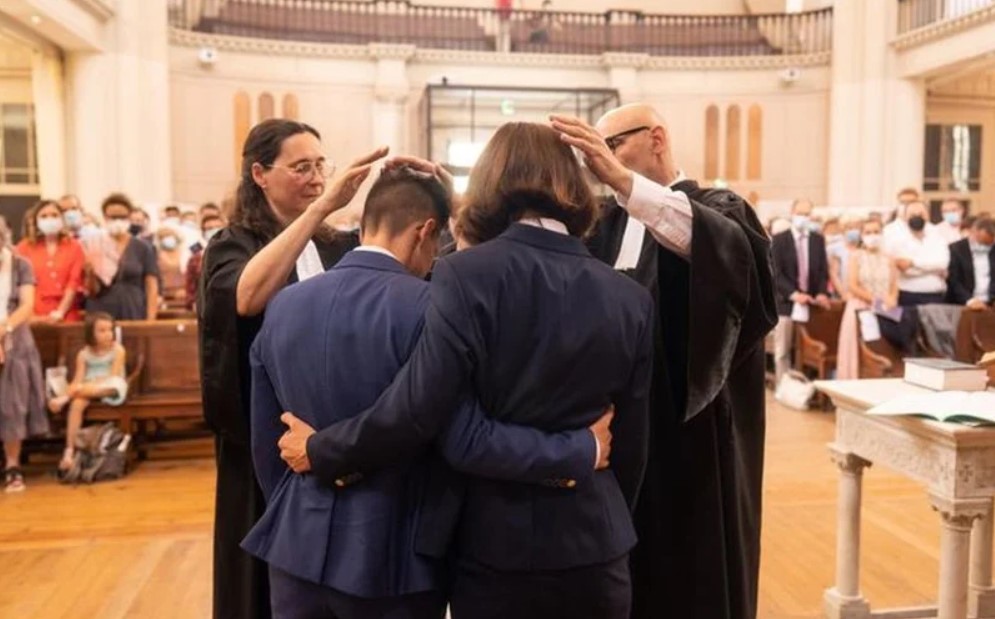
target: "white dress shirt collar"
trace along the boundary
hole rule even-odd
[[[518,223],[519,223],[552,231],[565,235],[570,235],[567,226],[561,221],[555,219],[543,217],[527,217],[519,220]]]
[[[362,245],[355,248],[354,251],[363,251],[373,253],[381,254],[389,257],[400,263],[400,260],[390,251],[385,248],[379,246],[373,245]]]

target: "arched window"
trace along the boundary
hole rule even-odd
[[[727,109],[726,116],[725,168],[724,173],[724,179],[731,181],[735,181],[740,179],[741,146],[741,115],[739,105],[734,104]]]
[[[747,153],[746,174],[748,180],[757,180],[761,179],[762,173],[762,150],[763,114],[762,109],[759,105],[755,104],[750,106],[748,114],[747,147]]]
[[[243,91],[239,91],[234,95],[233,106],[234,130],[234,158],[236,173],[240,174],[241,159],[243,146],[251,127],[251,105],[249,95]]]
[[[258,99],[258,113],[260,122],[269,119],[274,118],[275,114],[275,102],[273,96],[267,92],[263,92]]]
[[[706,111],[705,126],[705,151],[704,180],[709,181],[713,180],[719,176],[719,108],[714,104],[707,107]]]
[[[282,114],[283,118],[291,120],[299,120],[299,104],[296,95],[289,93],[283,97],[282,108]]]

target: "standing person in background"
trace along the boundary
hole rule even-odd
[[[936,230],[948,245],[958,241],[964,238],[961,227],[966,217],[966,209],[963,202],[957,199],[947,199],[942,202],[941,209],[942,221],[936,224]]]
[[[765,424],[764,339],[777,321],[770,257],[770,240],[749,203],[729,190],[704,188],[686,177],[674,161],[670,134],[659,114],[649,105],[630,104],[606,113],[594,129],[577,118],[553,116],[553,125],[563,140],[581,151],[590,170],[614,192],[616,201],[607,207],[591,245],[594,254],[648,288],[658,303],[649,456],[646,478],[636,506],[635,523],[639,542],[632,554],[633,618],[751,619],[756,615]]]
[[[197,293],[202,267],[203,255],[206,247],[210,241],[224,226],[224,222],[219,215],[206,214],[202,219],[201,226],[202,235],[205,240],[201,243],[195,244],[191,249],[191,254],[186,266],[185,281],[187,307],[190,311],[195,309]]]
[[[159,304],[159,275],[155,249],[150,245],[133,237],[130,233],[131,217],[134,208],[130,200],[123,194],[112,194],[104,200],[102,207],[108,238],[99,238],[92,244],[88,258],[91,269],[88,286],[90,293],[86,303],[86,312],[97,311],[106,312],[117,320],[155,320]]]
[[[63,214],[68,233],[74,238],[78,238],[80,230],[83,226],[84,222],[83,213],[78,197],[71,194],[67,194],[58,199],[58,205]]]
[[[775,367],[777,384],[790,368],[794,341],[794,321],[806,322],[810,306],[815,305],[827,310],[830,305],[828,295],[829,273],[825,238],[817,232],[811,232],[810,217],[813,207],[810,200],[796,200],[792,206],[792,229],[772,237],[772,254],[776,285],[778,322],[775,332]]]
[[[129,231],[133,236],[154,246],[156,245],[156,235],[150,228],[150,217],[145,209],[135,208],[132,212],[130,219],[131,223]]]
[[[170,228],[162,227],[157,234],[157,261],[160,277],[162,298],[167,301],[186,301],[186,285],[185,274],[190,252],[182,246],[181,233]]]
[[[213,238],[204,256],[198,305],[200,328],[201,383],[205,418],[216,434],[217,474],[214,543],[214,618],[261,619],[271,615],[267,567],[240,548],[240,543],[263,512],[266,503],[254,474],[250,450],[249,411],[250,370],[248,352],[261,326],[268,302],[285,286],[324,272],[359,243],[355,236],[338,235],[324,224],[326,217],[349,203],[375,162],[387,153],[382,148],[353,164],[333,182],[325,182],[335,169],[322,152],[319,133],[308,124],[282,119],[263,120],[250,131],[242,150],[241,175],[230,224]]]
[[[848,281],[848,266],[850,254],[860,246],[861,232],[863,221],[855,217],[844,217],[842,221],[842,239],[834,245],[829,245],[827,240],[827,255],[829,262],[829,275],[832,288],[837,297],[845,301],[849,298]]]
[[[74,322],[80,320],[77,298],[81,289],[85,259],[80,243],[69,236],[64,223],[63,215],[55,201],[43,200],[33,207],[25,216],[33,222],[33,233],[25,237],[16,247],[17,252],[31,263],[36,279],[35,299],[32,320],[36,322]]]
[[[4,492],[22,492],[25,488],[23,473],[20,468],[20,454],[23,440],[29,436],[48,433],[49,428],[44,399],[45,395],[40,357],[28,323],[32,313],[35,290],[34,279],[30,263],[13,252],[11,244],[11,232],[5,219],[0,215],[0,435],[5,453]]]
[[[899,305],[906,307],[944,302],[947,285],[946,278],[950,257],[948,245],[932,224],[927,223],[927,212],[925,204],[919,200],[907,204],[905,228],[896,228],[891,237],[885,236],[885,254],[893,258],[899,271]]]

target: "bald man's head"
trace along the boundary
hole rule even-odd
[[[644,103],[632,103],[612,110],[603,115],[596,123],[596,129],[622,164],[628,168],[659,183],[669,184],[676,177],[677,171],[672,158],[669,133],[663,119],[653,107]]]

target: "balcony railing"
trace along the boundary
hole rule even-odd
[[[957,18],[975,11],[995,5],[995,0],[898,0],[899,5],[898,28],[898,33],[901,34],[936,23]]]
[[[170,0],[170,22],[173,27],[211,33],[246,37],[340,44],[402,43],[431,48],[529,53],[596,54],[607,52],[644,53],[659,56],[771,56],[828,52],[832,43],[832,9],[801,13],[722,16],[674,16],[619,10],[597,13],[546,11],[525,11],[414,5],[402,0],[376,0],[368,2],[332,0]]]

